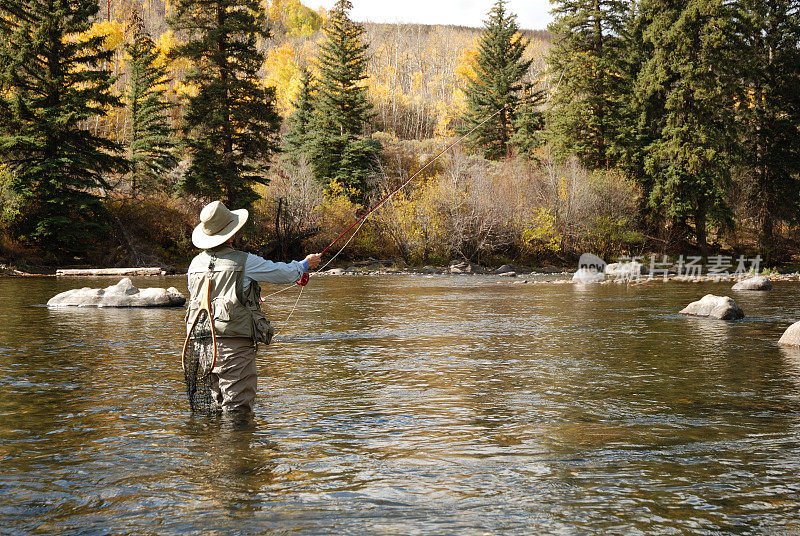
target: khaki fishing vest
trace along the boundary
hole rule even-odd
[[[246,291],[243,287],[245,263],[247,258],[247,253],[225,247],[217,250],[203,250],[191,264],[202,267],[203,271],[195,271],[188,274],[190,301],[186,315],[187,333],[198,310],[201,290],[207,279],[211,279],[210,299],[215,331],[218,337],[242,337],[251,338],[255,342],[270,343],[274,330],[260,308],[260,287],[257,282],[251,281]]]

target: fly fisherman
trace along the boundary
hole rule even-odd
[[[255,255],[233,249],[230,245],[234,236],[247,221],[248,211],[244,209],[230,211],[221,201],[214,201],[203,208],[200,214],[200,224],[193,230],[192,243],[203,251],[193,259],[188,270],[190,298],[186,319],[188,328],[199,308],[198,302],[206,276],[211,279],[210,299],[218,347],[217,362],[210,375],[212,397],[223,411],[251,410],[257,387],[256,346],[258,342],[269,343],[274,330],[260,308],[260,282],[281,284],[296,282],[308,271],[319,266],[321,255],[309,254],[304,260],[287,263],[269,261]]]

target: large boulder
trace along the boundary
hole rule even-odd
[[[495,269],[494,269],[492,273],[497,275],[501,275],[509,273],[514,273],[520,270],[514,265],[505,264]]]
[[[648,275],[648,271],[646,267],[637,261],[630,261],[632,262],[614,263],[606,264],[605,271],[606,276],[610,278],[623,279],[637,279],[644,275]]]
[[[604,281],[606,275],[601,271],[596,271],[592,269],[586,268],[581,268],[575,272],[571,282],[584,284],[591,283],[598,283]]]
[[[800,322],[796,322],[787,328],[787,329],[781,337],[778,342],[778,346],[796,347],[800,347]]]
[[[481,266],[474,263],[464,261],[466,262],[451,261],[451,263],[448,269],[450,274],[480,274],[485,273],[486,270]]]
[[[739,281],[732,288],[732,290],[750,290],[763,291],[772,290],[772,285],[769,279],[765,276],[756,276],[751,278]]]
[[[729,297],[708,294],[698,301],[693,302],[679,312],[681,314],[713,318],[725,320],[732,320],[744,318],[744,314],[740,306],[734,300]]]
[[[134,286],[129,278],[124,278],[115,285],[102,289],[83,288],[66,291],[55,296],[46,303],[51,307],[65,307],[69,306],[80,307],[172,307],[183,306],[187,300],[174,286],[167,289],[159,288],[152,288],[140,289]]]

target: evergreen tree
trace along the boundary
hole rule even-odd
[[[93,191],[99,187],[108,187],[103,175],[122,169],[125,160],[117,154],[121,147],[108,140],[93,135],[85,126],[88,119],[121,104],[109,91],[114,78],[103,66],[113,52],[102,49],[103,36],[86,37],[83,33],[90,29],[98,10],[97,0],[2,0],[0,8],[0,158],[12,174],[11,189],[22,198],[23,207],[14,227],[19,236],[64,257],[86,251],[98,231],[102,230],[104,211],[101,201]]]
[[[510,145],[514,147],[520,155],[529,160],[535,160],[536,152],[543,144],[544,114],[540,108],[546,99],[543,91],[536,91],[532,88],[528,88],[525,92],[518,109],[517,117],[514,123],[514,133],[509,141]]]
[[[467,111],[464,117],[463,132],[468,132],[482,123],[468,138],[472,146],[482,150],[486,158],[497,159],[510,155],[510,140],[514,134],[523,86],[522,81],[533,61],[522,58],[529,41],[520,36],[516,16],[506,10],[506,0],[497,0],[492,8],[479,44],[475,79],[468,79],[465,91],[467,99]],[[484,124],[483,121],[500,110],[498,114]],[[536,113],[532,108],[527,113]]]
[[[735,133],[734,110],[737,101],[736,82],[732,77],[729,37],[732,33],[732,15],[722,0],[684,0],[678,3],[668,0],[648,0],[642,3],[653,19],[643,36],[652,45],[654,53],[643,69],[638,81],[642,95],[647,99],[652,93],[664,92],[664,106],[659,137],[648,148],[649,153],[645,160],[645,171],[653,176],[653,187],[650,197],[652,206],[664,209],[666,216],[679,223],[693,223],[698,246],[704,256],[708,254],[708,222],[730,223],[730,212],[723,198],[729,184]]]
[[[372,107],[367,96],[367,89],[361,82],[367,78],[367,45],[363,41],[364,28],[349,19],[348,12],[352,7],[350,0],[337,0],[324,29],[325,36],[318,59],[320,77],[314,103],[313,135],[309,147],[309,154],[316,177],[324,184],[329,185],[332,180],[364,197],[367,187],[367,179],[376,171],[381,147],[378,142],[364,136],[372,115]]]
[[[174,154],[175,144],[172,131],[165,113],[172,105],[166,101],[163,87],[167,82],[166,68],[157,63],[158,53],[150,37],[145,32],[137,11],[133,17],[134,34],[132,43],[128,47],[130,77],[128,95],[131,124],[128,157],[130,172],[131,189],[135,197],[139,193],[147,194],[167,190],[166,174],[178,163]]]
[[[740,121],[744,128],[741,147],[748,179],[746,192],[755,219],[759,226],[759,243],[762,255],[769,260],[779,255],[774,243],[776,224],[782,221],[792,222],[800,219],[800,114],[800,6],[796,0],[738,0],[736,5],[739,30],[735,34],[739,39],[736,50],[746,91],[742,105],[738,106]]]
[[[300,90],[297,99],[293,104],[295,110],[288,120],[289,129],[285,137],[284,152],[292,164],[296,164],[302,158],[307,157],[312,138],[311,129],[313,122],[314,106],[313,95],[315,90],[312,75],[308,68],[304,67],[301,70]]]
[[[666,93],[664,88],[639,84],[640,78],[646,75],[644,70],[653,54],[653,44],[643,36],[653,22],[654,13],[647,5],[643,10],[640,2],[634,2],[631,7],[624,36],[625,40],[624,53],[620,63],[622,69],[619,90],[623,96],[617,109],[619,120],[614,139],[614,160],[625,176],[639,186],[640,194],[637,200],[639,225],[648,234],[659,235],[666,226],[667,221],[664,212],[650,202],[650,197],[654,187],[653,176],[645,171],[645,162],[650,153],[650,145],[660,138],[663,123]],[[659,24],[670,24],[670,16],[658,20]],[[665,5],[658,9],[666,9]]]
[[[194,66],[187,72],[186,83],[197,90],[188,100],[184,119],[185,143],[191,162],[179,186],[181,190],[207,199],[220,197],[231,207],[247,206],[257,199],[253,184],[266,182],[265,173],[270,157],[277,148],[277,136],[280,120],[275,108],[275,90],[262,85],[258,72],[266,58],[257,48],[257,40],[267,38],[269,34],[265,27],[265,16],[259,0],[176,0],[170,22],[172,29],[187,36],[186,42],[175,49],[175,54],[189,59]]]
[[[556,154],[563,156],[574,154],[589,168],[606,167],[615,163],[616,143],[621,125],[621,100],[625,94],[624,81],[626,50],[625,31],[632,3],[624,0],[555,0],[553,11],[555,18],[549,29],[555,36],[549,59],[550,65],[558,77],[555,92],[551,98],[548,116],[548,131]]]

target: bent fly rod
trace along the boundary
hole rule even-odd
[[[451,149],[457,145],[479,128],[501,112],[506,107],[503,106],[442,150],[433,158],[407,178],[399,185],[386,194],[348,227],[320,252],[320,255],[324,255],[328,251],[351,231],[355,228],[354,232],[341,248],[322,266],[316,269],[314,272],[319,272],[328,266],[347,246],[352,240],[368,217],[376,211],[394,195],[406,186],[423,171],[429,167]],[[302,287],[306,286],[311,276],[307,271],[296,283]],[[279,291],[260,299],[263,304],[268,297],[283,291]]]

